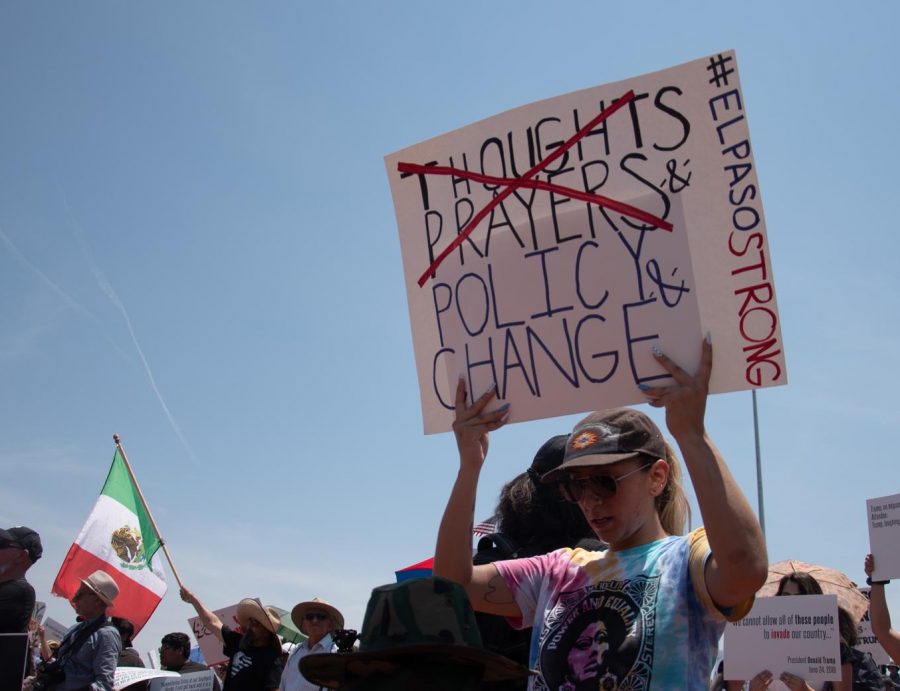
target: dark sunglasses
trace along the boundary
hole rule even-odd
[[[634,474],[651,466],[656,461],[650,461],[620,476],[604,475],[593,475],[581,478],[575,478],[568,476],[559,483],[559,490],[564,499],[573,503],[577,503],[583,498],[585,491],[589,489],[593,496],[602,500],[612,498],[617,492],[617,483]]]
[[[304,616],[304,620],[309,621],[324,621],[330,619],[329,615],[325,613],[317,612],[307,612]]]

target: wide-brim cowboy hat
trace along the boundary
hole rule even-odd
[[[319,654],[308,655],[300,660],[300,671],[310,681],[321,686],[335,688],[347,683],[376,675],[390,675],[397,670],[433,665],[454,666],[480,669],[482,681],[490,682],[525,678],[531,673],[527,668],[484,648],[475,617],[462,585],[441,578],[413,579],[380,587],[373,590],[363,622],[359,652]]]
[[[298,603],[291,611],[291,618],[296,627],[302,631],[301,626],[307,612],[319,610],[325,611],[331,618],[334,621],[336,629],[343,629],[345,621],[343,616],[339,610],[325,601],[318,598],[313,598],[312,600]]]
[[[249,618],[255,620],[274,635],[276,635],[280,626],[280,618],[269,608],[264,607],[258,599],[250,598],[245,598],[240,601],[235,615],[242,628],[246,630]]]

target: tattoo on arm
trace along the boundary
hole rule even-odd
[[[512,604],[515,602],[510,593],[502,592],[506,588],[500,589],[506,584],[498,573],[490,579],[483,597],[484,601],[495,604]]]

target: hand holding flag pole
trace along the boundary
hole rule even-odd
[[[114,432],[113,439],[119,452],[135,489],[155,532],[159,537],[159,544],[168,562],[179,588],[184,588],[177,570],[168,551],[166,543],[159,530],[134,474],[121,443],[120,436]]]

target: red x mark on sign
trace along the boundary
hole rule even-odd
[[[479,182],[503,185],[504,189],[493,197],[491,201],[479,211],[453,241],[437,256],[429,267],[418,279],[418,285],[422,287],[448,255],[460,246],[484,218],[517,188],[539,189],[605,207],[625,215],[651,224],[666,231],[672,231],[672,224],[634,206],[603,196],[533,179],[539,173],[587,135],[591,130],[634,99],[634,92],[630,91],[602,111],[548,157],[530,169],[519,178],[501,178],[443,166],[427,166],[402,162],[398,163],[398,172],[431,175],[450,175]]]

